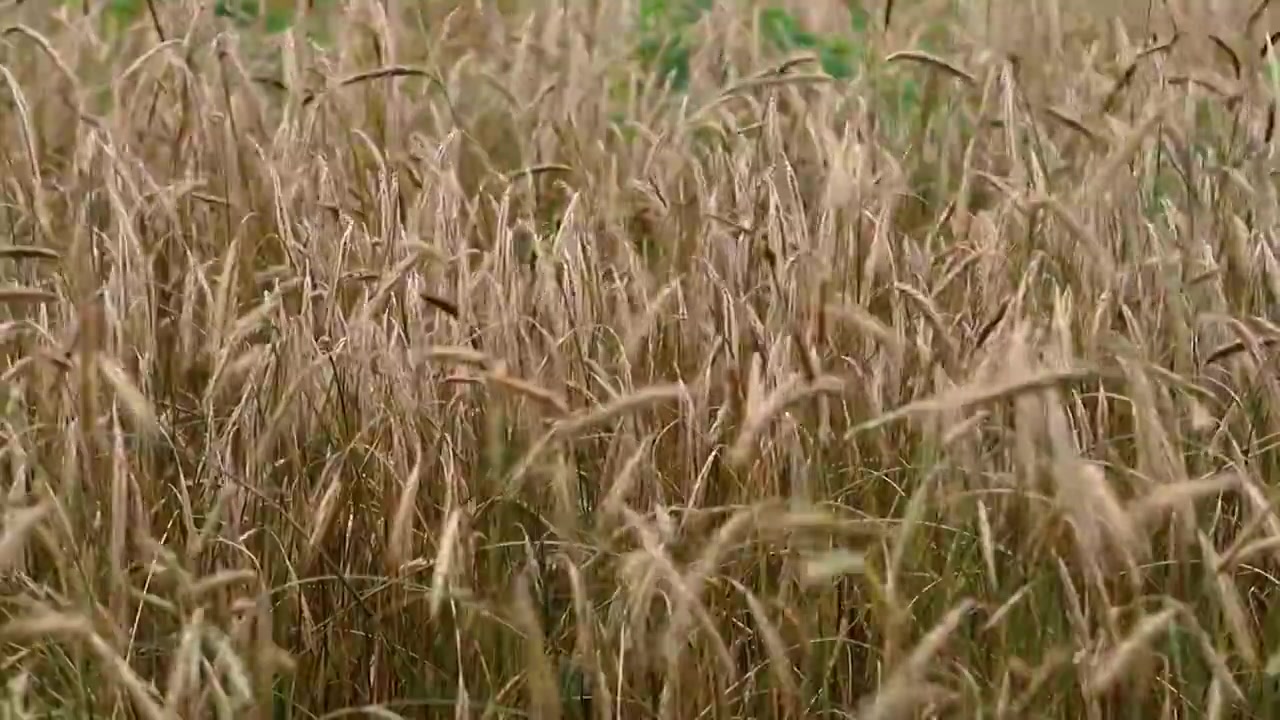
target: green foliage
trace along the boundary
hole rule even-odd
[[[641,62],[660,73],[662,81],[671,83],[673,89],[683,89],[687,86],[689,75],[690,42],[689,31],[712,6],[712,0],[642,0],[639,9],[639,24],[641,36],[638,49]]]
[[[872,61],[866,39],[872,25],[872,17],[866,9],[851,4],[849,31],[823,35],[811,31],[794,15],[784,8],[773,6],[759,10],[759,21],[765,43],[774,51],[786,53],[805,51],[815,54],[824,72],[843,81],[865,74]],[[711,0],[643,0],[640,6],[639,26],[641,35],[638,55],[642,66],[655,72],[676,91],[686,89],[689,77],[689,61],[692,50],[691,29],[711,7]],[[892,112],[908,116],[919,107],[922,92],[917,81],[909,77],[895,77],[877,82],[877,93]]]
[[[132,20],[142,12],[144,5],[142,0],[109,0],[106,6],[105,13],[107,16],[124,21]]]
[[[257,0],[217,0],[214,10],[217,16],[230,19],[239,27],[248,27],[259,21],[263,14]],[[270,34],[275,34],[286,30],[293,24],[293,12],[288,9],[268,9],[264,19],[265,30]]]
[[[851,31],[849,36],[820,36],[806,30],[794,16],[783,8],[764,8],[760,12],[760,24],[767,40],[776,50],[787,51],[805,50],[814,52],[818,57],[825,72],[839,79],[846,79],[855,75],[855,65],[862,50],[862,42],[868,25],[869,17],[865,10],[857,9],[852,13]]]
[[[237,27],[243,29],[251,27],[261,20],[267,33],[272,34],[283,32],[293,25],[293,7],[266,9],[265,16],[258,0],[216,0],[213,10],[215,16],[229,20]],[[104,14],[104,19],[109,27],[118,29],[139,20],[146,13],[146,0],[108,0]],[[323,6],[331,3],[319,2]]]
[[[713,0],[641,0],[638,12],[639,37],[636,54],[643,67],[655,73],[674,90],[681,91],[688,87],[690,58],[694,49],[691,29],[712,9]],[[759,18],[765,41],[773,50],[781,52],[810,51],[818,57],[823,71],[838,79],[850,79],[865,71],[868,61],[865,38],[872,24],[870,13],[862,7],[850,4],[851,23],[848,32],[823,35],[810,31],[789,11],[780,7],[766,7],[760,10]],[[216,16],[228,20],[239,29],[247,29],[261,23],[268,35],[283,32],[294,24],[292,7],[263,9],[261,0],[216,0],[213,11]],[[146,12],[145,0],[108,0],[106,18],[113,27],[122,27],[139,19]],[[896,109],[908,111],[918,105],[920,90],[915,80],[907,78],[893,83],[895,97],[889,100]],[[331,5],[332,1],[320,0],[319,6]]]
[[[639,53],[641,62],[655,71],[675,89],[680,90],[687,86],[689,74],[690,40],[689,31],[711,7],[711,0],[643,0],[640,7],[639,25],[641,34]],[[860,8],[853,9],[850,35],[821,36],[809,31],[785,8],[767,7],[760,10],[760,23],[766,39],[773,49],[783,51],[808,50],[817,53],[824,71],[837,78],[846,79],[854,76],[869,20],[867,12]]]

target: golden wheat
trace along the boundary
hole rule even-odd
[[[1275,509],[1280,271],[1276,258],[1274,3],[1258,0],[1135,4],[935,0],[702,3],[292,2],[292,29],[273,34],[196,1],[124,3],[0,3],[0,260],[9,276],[0,285],[0,609],[4,716],[645,718],[1268,717],[1278,711],[1280,516]]]

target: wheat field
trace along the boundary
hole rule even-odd
[[[0,407],[0,672],[3,718],[471,718],[720,720],[731,718],[1268,718],[1280,711],[1280,375],[1280,198],[1274,140],[1280,73],[1268,2],[1069,2],[1058,0],[431,1],[268,2],[293,13],[290,30],[270,32],[195,0],[43,3],[0,3]]]

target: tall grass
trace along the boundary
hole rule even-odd
[[[1270,718],[1277,710],[1280,408],[1275,107],[1267,5],[1111,7],[1045,0],[902,1],[858,14],[838,2],[713,3],[683,27],[688,77],[678,88],[655,62],[633,2],[350,2],[326,18],[297,3],[292,29],[270,35],[191,2],[148,2],[127,23],[105,23],[103,5],[10,3],[0,9],[0,239],[4,497],[0,533],[0,643],[5,717],[272,718],[403,717],[552,718]],[[838,78],[823,51],[856,47]],[[778,13],[798,45],[778,47]]]

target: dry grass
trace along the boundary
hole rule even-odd
[[[628,59],[633,14],[627,2],[349,2],[331,46],[231,33],[195,2],[156,2],[135,27],[107,37],[96,18],[34,2],[0,7],[0,228],[4,500],[0,528],[4,717],[275,718],[400,717],[663,718],[1269,718],[1280,710],[1280,647],[1277,370],[1280,203],[1273,152],[1277,88],[1266,66],[1267,8],[1167,2],[1116,19],[1084,2],[975,0],[959,4],[943,47],[918,42],[946,2],[902,0],[866,37],[873,62],[853,81],[825,77],[813,62],[763,51],[747,3],[719,5],[699,26],[688,94],[668,93]],[[793,2],[828,31],[844,22],[841,2]],[[892,107],[883,89],[912,78],[923,90],[917,106]]]

